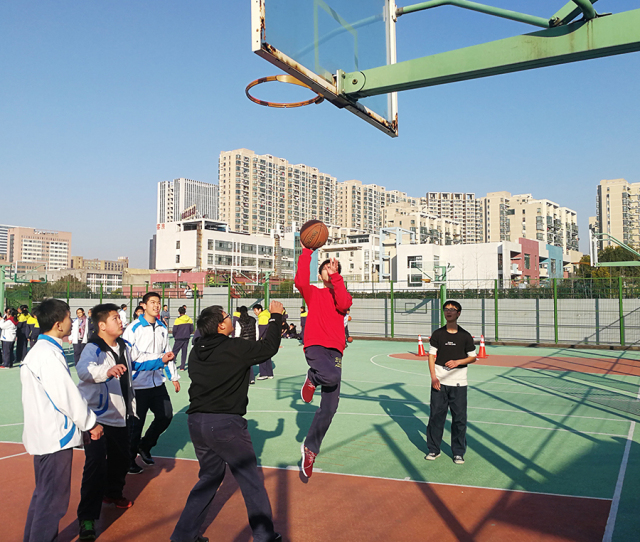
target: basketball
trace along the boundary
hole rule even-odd
[[[307,248],[314,250],[319,248],[325,244],[328,238],[328,230],[325,224],[318,220],[310,220],[301,227],[300,234],[300,242]]]
[[[353,341],[353,339],[351,336],[347,338],[347,342],[350,343],[354,342]]]

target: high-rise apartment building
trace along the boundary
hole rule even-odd
[[[462,236],[461,223],[452,219],[439,217],[429,212],[427,204],[418,206],[412,205],[408,202],[389,204],[383,208],[383,220],[385,229],[395,227],[415,232],[417,242],[421,244],[425,243],[443,245],[460,244]]]
[[[521,238],[542,241],[549,245],[561,247],[564,252],[572,251],[578,251],[578,235],[577,212],[546,199],[536,199],[530,194],[513,195],[505,191],[488,193],[486,197],[481,198],[484,210],[483,222],[484,236],[484,242],[494,242],[509,241],[516,242]]]
[[[47,270],[65,269],[70,267],[71,255],[71,244],[72,234],[68,232],[62,232],[21,227],[13,227],[8,230],[8,249],[10,262],[24,262],[32,264],[45,264]]]
[[[314,167],[302,164],[291,164],[286,159],[267,155],[258,155],[253,151],[245,149],[220,152],[218,168],[219,188],[219,220],[227,223],[232,231],[251,233],[268,233],[278,225],[289,227],[295,222],[301,224],[311,219],[317,219],[329,224],[335,224],[337,216],[336,207],[336,178],[320,171]]]
[[[337,206],[338,210],[337,221],[343,227],[361,229],[368,233],[378,233],[380,228],[384,225],[383,218],[383,207],[398,203],[405,203],[416,206],[419,202],[419,198],[408,197],[406,193],[395,190],[389,191],[384,187],[373,184],[365,184],[357,180],[349,180],[338,184],[338,193]]]
[[[116,260],[87,259],[81,256],[72,256],[71,261],[71,268],[74,269],[94,270],[109,271],[117,271],[121,272],[125,269],[129,267],[129,261],[127,257],[120,257]]]
[[[15,226],[0,224],[0,255],[4,254],[8,259],[8,235],[9,229],[14,228]]]
[[[171,181],[163,181],[158,183],[157,200],[157,223],[160,224],[194,218],[209,218],[217,221],[218,207],[218,185],[182,178]]]
[[[614,179],[612,180],[602,180],[597,188],[596,203],[596,217],[590,217],[590,223],[598,233],[607,233],[628,245],[640,248],[640,183],[630,183],[624,179]],[[599,240],[599,250],[613,244],[610,240]]]
[[[460,242],[464,244],[479,243],[483,241],[482,220],[482,206],[480,202],[473,193],[427,192],[426,197],[427,213],[437,217],[449,219],[460,223],[461,229]]]

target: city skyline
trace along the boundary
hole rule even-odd
[[[640,53],[636,53],[399,93],[399,138],[392,140],[354,117],[326,103],[293,110],[265,109],[248,101],[243,90],[250,81],[277,71],[251,52],[249,40],[249,2],[231,4],[223,16],[213,3],[197,0],[186,4],[172,0],[146,4],[100,4],[71,0],[63,5],[35,0],[4,3],[0,9],[0,46],[13,52],[0,58],[0,70],[11,83],[0,88],[2,132],[0,138],[1,223],[74,232],[74,252],[85,257],[112,259],[127,254],[133,267],[147,266],[148,240],[154,233],[157,182],[181,177],[216,184],[219,152],[242,147],[286,157],[289,162],[311,164],[343,181],[353,179],[420,196],[428,192],[486,193],[501,190],[553,200],[578,212],[581,250],[586,252],[587,218],[595,215],[595,192],[600,180],[623,178],[630,183],[640,182],[640,166],[636,149],[640,134],[640,111],[632,89],[638,88]],[[444,7],[402,19],[398,24],[398,61],[531,31],[526,25]],[[255,92],[260,98],[278,101],[309,97],[305,89],[266,84]],[[599,1],[598,11],[621,11],[637,8],[637,0]],[[530,9],[540,16],[554,12],[562,2],[542,0]],[[512,1],[496,0],[492,3],[509,9]]]

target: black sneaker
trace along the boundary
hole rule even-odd
[[[143,472],[143,470],[138,464],[134,462],[130,467],[128,473],[131,474],[139,474]]]
[[[426,460],[432,461],[436,459],[440,456],[440,452],[437,453],[431,452],[424,457],[425,461]]]
[[[155,465],[155,462],[150,453],[142,449],[138,449],[138,453],[143,462],[148,465]]]
[[[464,460],[463,456],[457,455],[456,454],[453,458],[454,465],[455,464],[464,464]]]
[[[83,520],[79,522],[79,540],[95,540],[97,536],[95,528],[95,520]]]

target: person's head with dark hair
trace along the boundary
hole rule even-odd
[[[138,305],[134,311],[134,319],[136,319],[140,316],[145,312],[143,307],[140,305]]]
[[[79,308],[76,310],[76,314],[78,318],[83,318],[85,315],[84,309],[83,308]]]
[[[230,315],[225,312],[221,306],[215,305],[204,309],[197,320],[197,328],[203,338],[209,336],[219,333],[227,336],[232,332],[233,328]]]
[[[448,325],[455,325],[460,315],[462,309],[461,304],[453,300],[447,300],[443,305],[443,311],[446,321]]]
[[[160,295],[156,292],[147,292],[144,296],[142,300],[141,305],[144,309],[144,316],[147,321],[152,324],[154,324],[160,313],[161,305],[161,299]]]
[[[242,322],[243,323],[255,322],[254,318],[248,314],[248,309],[246,306],[242,306],[238,308],[239,315],[238,320]]]
[[[23,315],[28,316],[29,314],[29,309],[27,305],[21,305],[19,308],[20,311]]]
[[[336,273],[339,274],[341,273],[341,265],[336,258],[330,258],[332,259],[327,259],[320,264],[319,269],[319,277],[323,282],[325,286],[329,288],[333,288],[333,286],[330,279],[331,275]]]
[[[253,311],[256,316],[258,316],[263,310],[263,308],[261,304],[254,304],[252,308]]]
[[[56,299],[47,299],[40,304],[35,311],[41,333],[50,335],[59,338],[69,335],[71,328],[70,308],[66,302]]]
[[[120,307],[121,310],[126,310],[127,306],[126,304],[122,304]]]
[[[18,315],[18,311],[14,308],[11,308],[9,311],[9,316],[15,320],[16,319]]]
[[[185,315],[186,313],[186,309],[183,307],[179,307],[178,311],[180,315]]]
[[[122,334],[123,328],[121,319],[119,313],[119,308],[116,304],[110,303],[96,305],[92,310],[92,319],[98,336],[104,340],[108,345],[113,346],[117,338]]]

